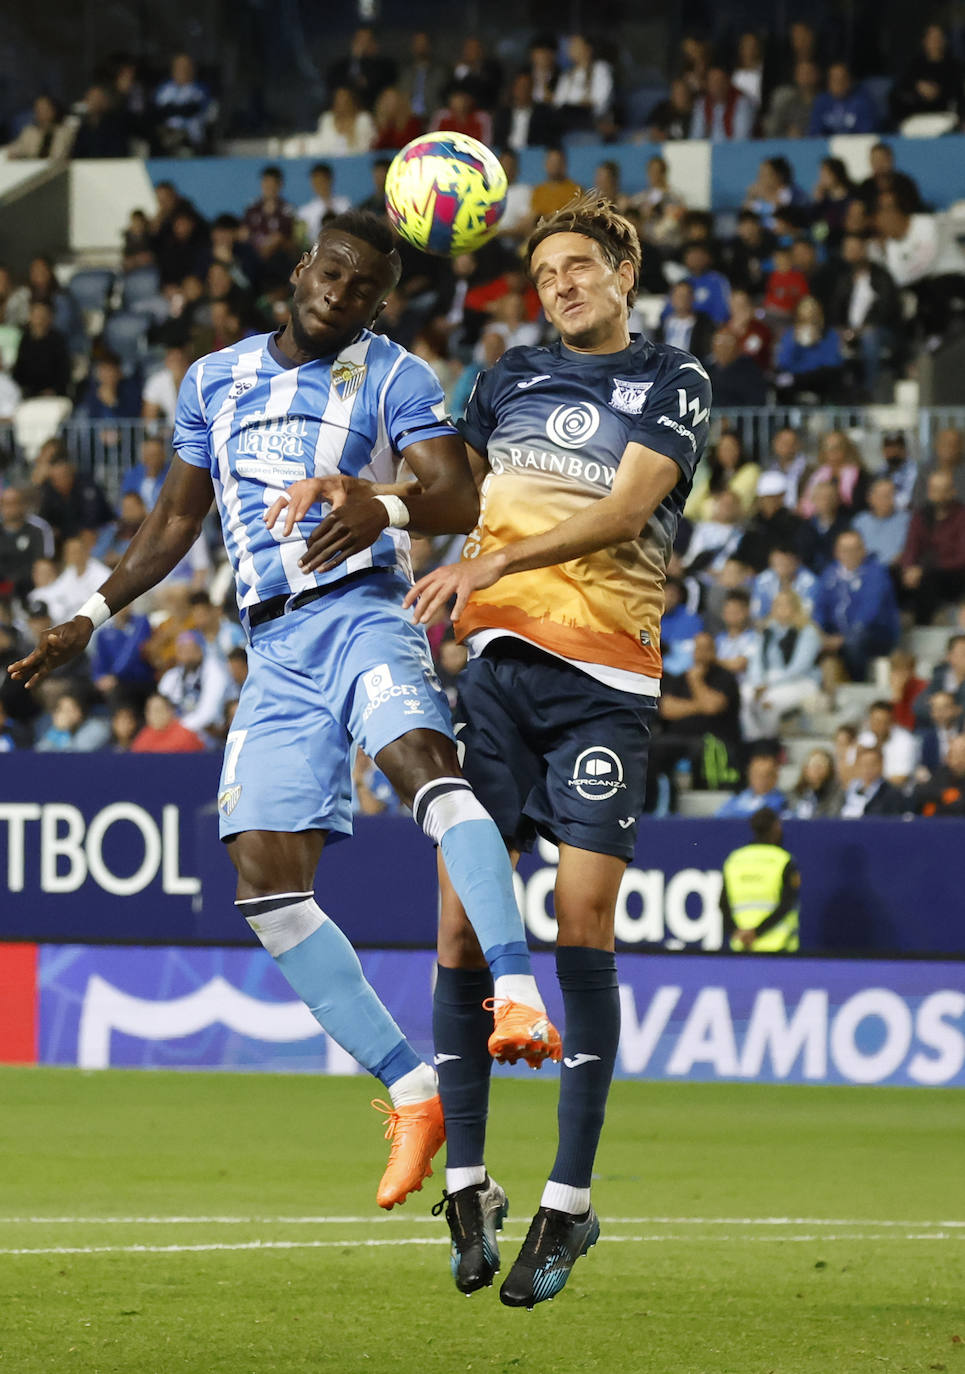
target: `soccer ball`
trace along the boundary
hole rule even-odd
[[[498,158],[489,148],[467,135],[451,131],[437,131],[416,138],[398,152],[388,170],[385,183],[386,211],[395,230],[413,246],[433,255],[452,256],[476,250],[494,236],[506,206],[507,178]]]

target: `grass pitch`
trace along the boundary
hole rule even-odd
[[[0,1080],[0,1374],[216,1374],[390,1371],[394,1374],[582,1374],[860,1374],[865,1371],[965,1370],[965,1096],[953,1091],[618,1083],[614,1089],[593,1195],[604,1226],[601,1243],[577,1264],[565,1293],[531,1313],[502,1308],[495,1288],[466,1299],[450,1283],[445,1223],[428,1215],[441,1190],[441,1174],[389,1217],[375,1207],[374,1194],[387,1149],[363,1079],[4,1068]],[[525,1232],[552,1156],[556,1085],[546,1079],[496,1081],[488,1163],[511,1197],[503,1251],[504,1272]]]

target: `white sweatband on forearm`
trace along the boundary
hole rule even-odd
[[[104,597],[98,592],[93,594],[74,615],[84,616],[90,619],[95,630],[108,621],[111,617],[112,613]]]
[[[389,527],[404,529],[410,522],[410,512],[402,499],[395,495],[387,495],[381,494],[374,496],[375,500],[383,504],[389,518]]]

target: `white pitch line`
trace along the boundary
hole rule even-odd
[[[0,1256],[126,1254],[160,1254],[276,1250],[309,1250],[329,1248],[372,1248],[444,1244],[447,1238],[439,1236],[390,1239],[287,1241],[256,1241],[236,1243],[212,1243],[189,1245],[149,1245],[16,1248],[0,1249]],[[893,1233],[887,1237],[869,1233],[772,1236],[723,1235],[715,1237],[717,1241],[728,1243],[768,1242],[823,1243],[831,1241],[932,1240],[963,1240],[963,1236],[940,1231],[927,1234],[910,1233],[903,1236]],[[635,1243],[692,1242],[695,1238],[693,1234],[654,1233],[649,1235],[613,1236],[601,1237],[601,1244]],[[523,1240],[521,1231],[517,1236],[503,1236],[508,1241]]]
[[[438,1225],[436,1218],[402,1213],[383,1215],[375,1213],[365,1216],[320,1215],[316,1216],[235,1216],[222,1215],[118,1216],[40,1216],[0,1217],[0,1224],[39,1225],[310,1225],[422,1225]],[[941,1229],[965,1229],[965,1220],[905,1220],[861,1218],[840,1219],[795,1217],[734,1217],[600,1216],[601,1223],[612,1225],[729,1226],[756,1227],[851,1227]]]

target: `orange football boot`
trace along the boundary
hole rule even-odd
[[[419,1103],[397,1107],[378,1099],[372,1101],[372,1107],[386,1114],[385,1138],[392,1141],[388,1162],[377,1192],[377,1204],[389,1211],[394,1205],[403,1203],[410,1192],[421,1190],[424,1179],[432,1175],[430,1161],[445,1141],[445,1130],[441,1100],[438,1095]]]
[[[545,1013],[525,1004],[505,999],[488,998],[482,1004],[485,1009],[494,1011],[494,1030],[488,1041],[489,1053],[499,1062],[514,1063],[523,1058],[533,1069],[539,1069],[546,1058],[560,1061],[562,1054],[561,1037]]]

